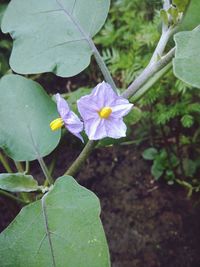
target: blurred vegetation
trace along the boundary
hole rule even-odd
[[[189,189],[189,194],[200,189],[200,179],[198,179],[198,175],[200,168],[200,94],[198,89],[191,88],[174,77],[172,71],[169,71],[142,99],[135,103],[143,112],[140,121],[134,129],[134,138],[127,143],[139,145],[144,144],[147,148],[143,153],[143,157],[152,162],[151,172],[155,179],[164,178],[170,184],[177,183],[182,185]],[[121,88],[126,88],[142,70],[146,66],[159,39],[160,19],[159,9],[163,6],[160,0],[113,0],[111,6],[109,17],[104,27],[99,35],[95,38],[95,42],[99,48],[107,65],[111,72],[117,84]],[[0,33],[0,77],[9,71],[8,59],[12,44],[10,38]],[[99,79],[99,71],[94,61],[91,66],[83,73],[79,76],[79,80],[87,81],[87,86],[92,87]],[[5,5],[0,3],[0,19]],[[48,80],[52,83],[52,75]],[[70,99],[74,101],[73,94]],[[81,81],[78,81],[78,88]]]

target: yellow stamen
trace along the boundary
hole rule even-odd
[[[55,131],[61,128],[64,124],[63,120],[61,119],[63,118],[58,118],[54,120],[50,123],[50,127],[52,131]]]
[[[112,109],[109,107],[106,107],[102,108],[99,112],[99,116],[104,119],[110,118],[109,117],[112,112]]]

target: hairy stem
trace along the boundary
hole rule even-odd
[[[127,99],[131,97],[147,82],[152,76],[163,68],[171,61],[174,56],[175,52],[175,48],[173,48],[162,58],[159,61],[147,66],[144,70],[128,88],[128,89],[123,92],[122,97],[127,98]]]
[[[169,9],[171,4],[170,5],[170,0],[163,0],[163,9],[168,10]]]
[[[117,91],[117,88],[113,79],[112,78],[112,77],[107,67],[98,50],[94,44],[93,42],[92,46],[93,44],[93,54],[100,69],[105,79],[105,81],[109,83],[113,89],[113,90]]]
[[[51,185],[54,183],[54,181],[51,175],[50,174],[48,169],[43,159],[44,158],[38,157],[38,161],[43,172],[45,176],[46,180],[50,186]]]
[[[28,161],[26,161],[25,165],[25,169],[24,173],[27,174],[29,172],[30,166],[30,162]]]
[[[65,175],[69,175],[74,176],[79,170],[85,162],[96,145],[97,142],[93,141],[88,141],[88,142],[78,157],[73,163],[70,167],[65,174]]]
[[[7,162],[7,158],[3,155],[4,154],[0,152],[0,161],[5,169],[8,173],[12,173],[13,172],[10,166],[8,160]]]
[[[134,95],[130,100],[132,103],[136,103],[138,101],[147,93],[149,89],[163,77],[172,67],[172,62],[169,63],[163,68],[147,81]]]
[[[165,50],[167,44],[171,36],[176,32],[177,28],[171,27],[167,29],[162,31],[162,34],[158,43],[151,59],[149,65],[150,65],[157,61],[162,57]]]
[[[163,9],[167,11],[169,9],[171,5],[170,0],[163,0]],[[162,33],[166,32],[168,29],[168,25],[166,25],[163,21],[162,28]],[[169,17],[168,15],[168,19],[169,21]]]
[[[24,169],[21,163],[21,162],[14,161],[16,168],[19,173],[24,173]]]

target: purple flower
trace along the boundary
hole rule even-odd
[[[91,94],[81,97],[77,102],[79,111],[84,121],[85,131],[88,136],[89,140],[97,140],[101,139],[105,137],[109,137],[117,139],[126,136],[126,132],[127,128],[123,121],[123,117],[129,113],[133,106],[133,104],[130,104],[128,100],[121,97],[116,94],[108,83],[102,82],[93,89]]]
[[[60,116],[61,117],[56,119],[50,123],[50,128],[54,131],[59,129],[64,125],[68,130],[70,132],[77,137],[83,142],[83,139],[80,133],[83,129],[83,124],[75,113],[71,111],[68,104],[60,95],[61,94],[56,94],[56,97],[57,109]]]

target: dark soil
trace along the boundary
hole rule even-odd
[[[188,201],[185,190],[179,187],[169,186],[162,182],[154,182],[150,174],[150,167],[141,157],[141,149],[132,146],[117,147],[100,149],[93,152],[85,167],[77,177],[79,183],[94,191],[100,199],[102,208],[102,219],[110,248],[112,263],[112,267],[200,267],[200,205],[194,198],[199,198],[199,194]],[[6,198],[0,197],[0,228],[2,231],[16,215],[19,210],[19,206]],[[71,154],[76,145],[73,143],[71,147],[63,145],[62,149],[66,150],[67,157],[63,158],[63,153],[59,153],[56,169],[56,176],[62,174],[65,167],[65,161],[69,165],[75,155]]]

